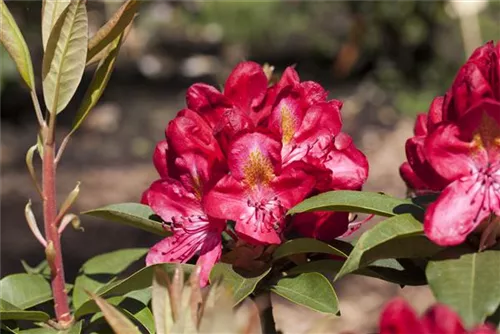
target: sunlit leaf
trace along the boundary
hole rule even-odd
[[[288,214],[293,214],[302,212],[317,211],[340,211],[355,212],[373,214],[384,216],[392,216],[404,213],[412,213],[420,217],[423,213],[423,209],[412,202],[408,200],[404,200],[392,197],[384,194],[368,192],[341,190],[322,193],[309,198],[298,204],[289,210]]]
[[[492,315],[500,305],[500,251],[496,250],[492,250],[483,252],[468,254],[464,254],[457,259],[453,259],[434,261],[429,262],[425,272],[431,289],[438,302],[446,304],[458,312],[467,326],[472,326],[484,322],[487,316]]]
[[[217,263],[212,269],[210,276],[210,281],[212,282],[221,278],[224,285],[231,290],[235,305],[240,303],[245,298],[251,294],[255,289],[258,283],[270,272],[271,268],[268,269],[256,276],[245,276],[235,271],[231,264],[223,263]]]
[[[302,305],[316,311],[335,314],[338,312],[338,300],[332,285],[326,277],[319,273],[305,273],[295,277],[285,277],[280,279],[276,284],[271,287],[271,291],[297,304]]]
[[[19,29],[12,15],[5,4],[4,0],[0,0],[0,41],[14,61],[19,72],[24,81],[31,90],[35,89],[35,84],[32,64],[29,50],[20,30]]]
[[[0,298],[9,303],[23,310],[42,303],[52,299],[52,292],[49,284],[42,275],[37,275],[21,273],[6,276],[0,280]]]
[[[47,43],[52,29],[63,12],[65,8],[70,4],[70,0],[44,0],[42,3],[42,39],[44,51],[46,49]]]
[[[146,254],[148,250],[147,248],[139,248],[135,249],[124,249],[104,254],[99,255],[89,260],[82,266],[80,275],[76,278],[73,295],[73,304],[76,310],[79,307],[89,299],[89,297],[85,291],[96,292],[108,283],[111,278],[110,275],[116,275],[122,272]],[[103,277],[102,273],[108,275],[108,277]],[[100,277],[95,276],[100,274]]]
[[[135,0],[127,0],[113,15],[111,19],[102,27],[98,31],[89,41],[89,48],[87,56],[87,64],[93,63],[100,60],[102,56],[102,51],[106,49],[106,47],[117,39],[129,27],[135,16],[139,6],[139,1]]]
[[[404,214],[389,218],[377,224],[367,231],[364,232],[355,245],[353,249],[336,278],[337,279],[358,269],[364,267],[377,260],[391,258],[402,258],[429,257],[438,252],[441,248],[434,244],[423,235],[423,225],[410,214]]]
[[[45,54],[43,60],[42,76],[43,82],[43,89],[46,107],[52,113],[58,113],[65,108],[73,96],[81,80],[85,67],[87,53],[88,33],[88,24],[85,0],[74,0],[65,8],[57,20],[51,32],[48,40]]]
[[[104,316],[108,323],[115,333],[120,334],[127,334],[140,333],[139,329],[122,313],[104,299],[96,295],[91,294],[92,299],[94,300],[102,312]]]
[[[93,78],[87,90],[82,103],[76,115],[73,126],[72,132],[76,131],[85,119],[92,108],[94,108],[104,91],[114,68],[120,47],[124,35],[122,34],[109,44],[107,51],[107,55],[102,59],[98,65]]]
[[[115,204],[92,210],[84,212],[82,213],[131,226],[159,235],[164,236],[171,235],[171,232],[165,228],[161,222],[152,219],[155,215],[151,208],[145,205],[136,203],[123,203],[119,204]]]

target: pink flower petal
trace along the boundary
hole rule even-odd
[[[168,176],[168,168],[167,164],[168,152],[168,144],[166,140],[165,140],[158,142],[155,148],[153,155],[153,162],[156,169],[161,178],[167,178]]]
[[[482,185],[478,174],[464,177],[452,183],[444,189],[436,201],[429,206],[425,215],[424,224],[424,229],[426,234],[429,239],[438,244],[444,246],[450,246],[459,244],[463,242],[469,233],[473,231],[481,222],[481,221],[489,216],[490,211],[485,202],[485,187]]]
[[[186,97],[187,107],[202,116],[212,128],[215,128],[218,124],[225,110],[233,108],[232,104],[225,95],[218,91],[215,87],[202,83],[198,83],[191,86],[187,91]]]
[[[388,303],[385,307],[380,318],[379,333],[382,334],[439,334],[437,333],[431,333],[427,332],[415,313],[405,300],[401,298],[396,298]]]
[[[440,304],[436,304],[426,312],[422,319],[422,323],[429,333],[444,334],[465,334],[466,332],[458,315],[452,310],[448,307]]]

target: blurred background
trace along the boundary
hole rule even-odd
[[[143,2],[138,18],[121,51],[116,69],[101,100],[84,125],[73,137],[58,168],[58,190],[62,200],[78,180],[82,181],[81,192],[74,211],[79,212],[117,202],[139,201],[141,194],[157,176],[150,158],[156,142],[163,138],[165,125],[184,105],[185,90],[194,82],[206,82],[220,88],[233,66],[244,59],[273,65],[278,73],[295,64],[302,79],[318,81],[330,91],[330,97],[343,100],[344,131],[349,132],[370,160],[370,177],[365,189],[385,192],[397,196],[405,196],[405,187],[398,174],[398,167],[404,159],[404,141],[411,135],[415,113],[426,111],[434,96],[444,94],[459,67],[476,47],[487,41],[500,39],[500,1],[275,1],[261,2],[195,1],[173,2],[156,0]],[[33,266],[43,259],[43,251],[31,234],[24,218],[24,207],[29,197],[34,200],[35,213],[40,213],[41,206],[24,164],[25,151],[35,142],[36,121],[31,102],[7,53],[0,48],[1,144],[1,276],[22,271],[21,258]],[[433,300],[427,288],[400,288],[374,279],[351,277],[338,285],[343,317],[339,328],[372,332],[382,304],[396,294],[404,294],[418,310],[424,310]],[[65,263],[68,279],[73,280],[83,262],[94,255],[126,247],[148,247],[159,239],[155,236],[113,223],[82,216],[84,233],[68,229],[62,240]],[[7,5],[17,20],[30,48],[39,85],[42,55],[40,28],[41,1],[7,1]],[[90,34],[94,33],[122,2],[88,0]],[[89,69],[84,76],[82,88],[58,119],[59,138],[69,131],[75,112],[92,77],[93,69]],[[283,302],[281,307],[297,319],[312,316]],[[286,331],[291,321],[281,320],[280,327]]]

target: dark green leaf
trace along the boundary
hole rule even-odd
[[[0,318],[2,321],[9,320],[24,320],[37,321],[44,322],[50,319],[49,315],[43,312],[39,311],[26,311],[19,308],[13,305],[2,299],[0,299]]]
[[[210,281],[213,282],[218,279],[222,279],[222,283],[226,286],[231,289],[232,294],[235,305],[240,303],[243,299],[250,295],[255,289],[258,283],[270,272],[271,268],[267,269],[262,273],[257,276],[249,277],[244,276],[236,272],[233,268],[231,264],[223,263],[217,263],[213,268],[210,274]]]
[[[368,265],[376,260],[392,258],[414,258],[429,257],[438,252],[441,248],[437,246],[427,239],[423,234],[423,225],[410,214],[404,214],[389,218],[377,224],[369,230],[363,233],[338,274],[336,279]]]
[[[147,248],[139,248],[135,249],[124,249],[100,255],[97,256],[89,260],[83,265],[81,274],[76,278],[73,296],[73,304],[75,309],[79,308],[84,303],[90,298],[85,291],[96,292],[107,283],[104,277],[99,279],[91,276],[101,274],[116,275],[122,272],[135,262],[144,256],[148,250]]]
[[[82,213],[109,220],[123,224],[132,226],[162,236],[167,236],[171,235],[171,232],[165,229],[162,223],[152,219],[155,214],[148,206],[136,203],[123,203],[119,204],[115,204],[100,208],[84,212]]]
[[[304,273],[294,277],[285,277],[279,280],[276,285],[271,287],[271,291],[297,304],[302,305],[316,311],[335,314],[338,312],[338,300],[332,285],[326,277],[319,273]]]
[[[100,60],[98,56],[104,51],[109,44],[116,40],[116,38],[123,34],[132,22],[135,16],[139,6],[139,1],[135,0],[127,0],[114,14],[110,20],[102,27],[97,32],[89,41],[87,59],[87,64],[89,64]]]
[[[63,10],[53,28],[48,39],[42,67],[43,90],[46,107],[52,113],[59,113],[65,108],[73,96],[81,80],[85,67],[87,54],[88,32],[88,28],[87,13],[85,4],[86,0],[74,0]]]
[[[133,291],[145,289],[151,286],[153,278],[153,272],[155,267],[159,267],[171,274],[175,269],[176,264],[166,263],[168,264],[160,264],[146,267],[136,272],[123,280],[116,282],[112,282],[100,288],[97,293],[100,296],[109,296],[124,295]],[[78,319],[87,314],[95,312],[98,310],[94,301],[90,300],[79,307],[75,312],[75,318]],[[195,266],[187,264],[182,264],[183,269],[186,274],[189,274]]]
[[[94,108],[104,91],[110,78],[115,65],[118,54],[124,36],[122,33],[113,41],[109,45],[103,58],[98,65],[93,78],[86,92],[81,105],[75,117],[73,124],[72,133],[76,131],[88,115],[92,108]]]
[[[309,238],[300,238],[287,241],[281,245],[274,251],[273,256],[273,261],[292,255],[296,254],[307,253],[321,253],[340,256],[340,257],[347,258],[348,255],[342,251],[324,242],[315,239]]]
[[[452,259],[437,261],[430,261],[426,269],[426,274],[430,287],[438,301],[448,305],[458,312],[467,326],[472,326],[484,322],[487,316],[492,315],[500,305],[500,251],[491,250],[479,253],[467,254],[461,256],[457,259]]]
[[[288,214],[293,214],[302,212],[317,211],[339,211],[356,212],[380,215],[383,216],[392,216],[404,213],[412,213],[420,217],[423,213],[423,209],[411,202],[412,201],[398,199],[384,194],[368,192],[340,190],[327,192],[312,197],[305,200],[289,210]]]
[[[4,0],[0,0],[0,41],[14,61],[19,72],[24,81],[31,90],[34,90],[35,84],[32,64],[29,50],[20,30],[19,29],[13,17],[5,4]]]
[[[0,298],[9,303],[21,309],[26,309],[42,303],[52,299],[52,294],[50,286],[43,276],[30,274],[21,273],[7,276],[0,280]]]

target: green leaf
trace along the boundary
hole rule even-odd
[[[96,295],[90,295],[99,307],[108,323],[115,333],[120,334],[131,334],[136,333],[140,334],[140,332],[136,326],[122,313],[104,299]]]
[[[4,46],[7,51],[12,58],[21,76],[28,87],[33,91],[35,87],[35,83],[32,64],[29,50],[20,30],[19,29],[12,15],[5,4],[4,0],[0,0],[0,41]]]
[[[0,299],[0,318],[2,321],[9,320],[22,320],[37,321],[44,322],[50,319],[49,315],[43,312],[39,311],[26,311],[21,309],[2,299]]]
[[[302,305],[316,311],[335,314],[339,311],[338,306],[338,300],[332,285],[326,277],[319,273],[305,273],[295,277],[285,277],[279,280],[276,285],[271,287],[271,291],[297,304]]]
[[[67,8],[71,0],[44,0],[42,3],[42,38],[43,48],[45,51],[47,44],[48,40],[51,32],[58,19],[66,8]]]
[[[392,216],[404,213],[412,213],[418,216],[423,215],[423,209],[410,201],[398,199],[384,194],[368,192],[340,190],[327,192],[308,198],[288,211],[288,214],[292,214],[313,211],[339,211],[356,212],[380,215],[383,216]]]
[[[161,268],[170,274],[174,271],[177,264],[169,263],[164,264],[159,264],[146,267],[138,271],[126,278],[118,282],[111,282],[99,289],[97,295],[106,297],[109,296],[124,295],[133,291],[147,288],[151,286],[153,278],[153,271],[156,266]],[[75,318],[78,319],[87,314],[95,312],[98,310],[94,301],[89,300],[75,310]],[[187,264],[180,264],[188,275],[193,270],[194,266]]]
[[[271,268],[269,268],[257,276],[251,277],[246,277],[236,272],[233,268],[231,264],[223,263],[217,263],[212,269],[210,275],[210,282],[214,282],[218,279],[222,279],[222,284],[231,289],[232,294],[235,305],[239,304],[242,301],[254,291],[258,283],[270,272]]]
[[[89,41],[87,59],[87,64],[89,64],[100,60],[99,57],[109,44],[113,43],[118,37],[124,33],[127,28],[132,22],[135,16],[139,6],[139,1],[135,0],[127,0],[114,14],[110,20],[102,27],[97,32]]]
[[[434,244],[423,235],[423,225],[410,214],[404,214],[389,218],[377,224],[369,230],[363,233],[338,274],[336,280],[343,276],[368,265],[376,260],[391,258],[418,258],[431,256],[438,252],[441,248]]]
[[[426,269],[426,274],[431,290],[438,301],[448,305],[458,312],[468,328],[469,327],[484,322],[487,316],[492,315],[500,305],[500,272],[499,268],[500,260],[500,251],[491,250],[478,253],[468,254],[460,256],[458,259],[451,259],[439,261],[430,261]]]
[[[0,280],[0,298],[9,303],[23,310],[45,302],[52,299],[52,294],[50,286],[43,276],[20,273],[7,276]]]
[[[111,275],[116,275],[122,272],[135,262],[144,256],[148,250],[147,248],[139,248],[135,249],[124,249],[100,255],[97,256],[87,261],[81,268],[81,274],[76,278],[73,295],[73,305],[76,310],[79,307],[89,299],[89,297],[85,291],[96,292],[102,287],[106,285],[106,281],[102,282],[103,278],[98,279],[91,276],[94,275],[104,274]]]
[[[21,263],[27,274],[40,274],[44,276],[45,277],[50,277],[50,267],[48,266],[48,262],[45,260],[41,261],[37,266],[33,267],[31,267],[28,263],[21,259]]]
[[[89,113],[92,108],[94,108],[104,91],[110,78],[115,65],[118,54],[124,34],[120,34],[109,46],[106,55],[100,62],[98,65],[93,78],[86,92],[81,105],[75,117],[73,124],[72,133],[78,129]]]
[[[82,213],[89,215],[109,220],[142,229],[149,232],[162,236],[167,236],[171,235],[171,232],[165,229],[162,223],[152,219],[156,214],[146,205],[135,203],[122,203],[120,204],[115,204],[92,210],[84,212]]]
[[[73,0],[62,12],[52,30],[48,40],[45,54],[43,60],[42,74],[43,84],[43,90],[46,107],[52,113],[59,113],[65,108],[73,96],[81,80],[85,67],[87,53],[88,33],[87,10],[86,12],[85,0]]]
[[[278,247],[274,252],[272,257],[274,261],[291,255],[305,253],[321,253],[340,256],[340,257],[347,258],[348,255],[342,251],[324,242],[315,239],[309,238],[300,238],[287,241]]]

